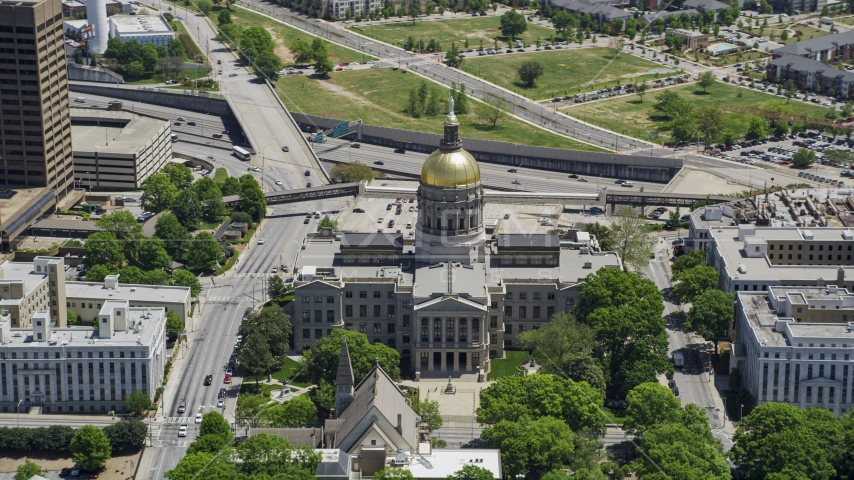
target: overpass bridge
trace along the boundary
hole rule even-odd
[[[339,197],[356,196],[364,192],[364,183],[355,182],[355,183],[334,184],[318,187],[289,190],[270,192],[266,193],[265,197],[268,205],[272,205],[293,203]],[[227,207],[235,207],[240,201],[240,197],[237,195],[223,197],[223,201]]]
[[[605,196],[605,205],[611,205],[612,211],[616,210],[616,205],[630,205],[636,207],[659,206],[689,207],[694,203],[708,199],[716,203],[722,203],[731,202],[738,199],[734,197],[728,196],[693,194],[668,193],[660,192],[643,192],[627,190],[623,191],[606,191]]]

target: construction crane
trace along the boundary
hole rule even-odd
[[[812,117],[789,113],[785,113],[775,110],[756,107],[746,107],[734,105],[727,105],[723,107],[724,111],[754,115],[770,118],[774,120],[786,120],[792,122],[799,122],[808,124],[850,129],[854,129],[854,123],[844,124],[837,120],[833,120],[821,117]]]

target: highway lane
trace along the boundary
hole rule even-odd
[[[240,145],[244,143],[242,132],[239,124],[233,116],[221,116],[213,114],[194,112],[177,108],[160,106],[146,103],[122,100],[123,108],[137,113],[163,119],[170,122],[172,132],[178,134],[179,138],[183,135],[188,135],[196,141],[210,142],[215,146],[231,149],[232,140]],[[75,107],[107,107],[108,102],[117,99],[108,95],[92,95],[86,94],[86,103],[71,103]],[[227,129],[230,133],[221,139],[212,138],[212,134],[219,134]],[[183,117],[185,121],[180,121],[181,125],[175,125],[179,117]],[[81,95],[70,91],[70,97],[75,97]],[[189,121],[196,122],[196,126],[186,125]],[[109,92],[110,88],[103,91]]]
[[[520,167],[516,167],[517,173],[509,173],[510,166],[479,162],[484,185],[497,188],[539,192],[595,193],[602,187],[614,185],[616,179],[608,177],[600,177],[579,175],[589,181],[583,182],[576,179],[570,179],[566,173]],[[393,148],[362,143],[359,148],[352,148],[352,141],[330,138],[324,143],[315,146],[318,156],[323,159],[343,163],[360,162],[380,171],[399,172],[415,176],[419,175],[424,161],[428,155],[420,152],[408,151],[404,154],[395,153]],[[642,186],[646,192],[660,191],[665,184],[649,182],[634,182],[634,187],[625,190],[639,190]],[[376,161],[382,161],[385,165],[377,165]],[[514,185],[512,181],[519,181],[520,185]]]

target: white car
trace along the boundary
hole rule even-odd
[[[275,183],[277,185],[281,185],[284,183],[280,180],[276,180]]]
[[[261,171],[259,167],[255,166],[253,168],[252,166],[252,171],[255,172],[259,172]]]
[[[198,424],[202,423],[202,419],[203,417],[202,413],[197,413],[195,417],[194,422]]]
[[[265,243],[266,239],[263,237],[262,237],[258,239],[257,244],[259,245],[263,245]]]
[[[621,184],[619,184],[623,187],[633,187],[633,183],[630,181],[626,181]]]
[[[180,437],[186,437],[188,433],[188,426],[186,425],[181,425],[179,430],[178,435]]]
[[[271,270],[272,273],[277,273],[278,271],[278,266],[273,266]]]

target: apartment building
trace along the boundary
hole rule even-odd
[[[837,96],[854,95],[854,72],[839,69],[820,61],[804,56],[786,54],[775,58],[767,63],[766,72],[768,80],[775,83],[784,84],[790,79],[799,90],[815,91],[830,95],[832,91]]]
[[[769,402],[784,402],[803,408],[815,407],[828,409],[838,416],[850,412],[854,406],[854,358],[854,296],[846,289],[833,285],[821,287],[794,287],[772,286],[765,292],[739,292],[738,297],[735,341],[732,346],[730,366],[741,371],[744,386],[754,397],[759,405]]]
[[[0,4],[0,108],[0,118],[2,125],[0,132],[0,184],[11,188],[32,187],[47,187],[60,196],[73,186],[72,158],[62,5],[60,0],[2,0]]]
[[[97,325],[90,327],[58,327],[48,311],[38,311],[33,315],[31,328],[12,328],[10,315],[0,315],[0,410],[4,413],[26,413],[31,408],[40,408],[43,413],[100,413],[125,411],[125,398],[134,390],[146,392],[151,396],[162,383],[166,355],[165,308],[132,308],[127,300],[110,300],[105,303],[99,312]]]

